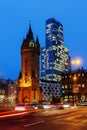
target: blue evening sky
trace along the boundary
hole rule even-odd
[[[3,75],[4,80],[5,79],[9,79],[8,78],[16,80],[19,74],[21,67],[21,60],[20,49],[23,39],[26,35],[28,31],[29,27],[29,21],[31,21],[31,24],[35,39],[37,35],[38,35],[41,46],[41,47],[45,45],[45,22],[48,18],[55,17],[58,21],[62,23],[64,31],[64,45],[69,49],[69,53],[72,59],[78,57],[80,57],[83,61],[84,62],[80,65],[83,66],[86,70],[87,68],[87,53],[86,55],[87,49],[87,0],[0,0],[0,74]]]

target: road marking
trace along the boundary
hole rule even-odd
[[[43,120],[35,122],[34,122],[30,124],[24,125],[24,127],[27,127],[35,125],[41,123],[46,122]]]

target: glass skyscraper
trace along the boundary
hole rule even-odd
[[[69,68],[69,59],[70,61],[69,55],[69,51],[64,45],[63,30],[63,25],[55,19],[53,18],[49,18],[51,19],[46,20],[46,30],[45,28],[46,34],[46,42],[45,47],[42,47],[41,50],[41,78],[44,79],[56,81],[60,81],[61,80],[61,76],[63,72],[68,72]]]

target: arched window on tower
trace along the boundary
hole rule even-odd
[[[31,77],[32,79],[35,78],[35,71],[33,69]]]
[[[34,42],[32,40],[29,42],[29,46],[34,47]]]

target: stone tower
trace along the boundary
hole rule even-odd
[[[19,75],[17,83],[18,83],[18,102],[33,103],[31,102],[36,103],[41,100],[41,93],[39,85],[39,60],[40,50],[40,46],[39,41],[37,36],[36,41],[35,43],[33,35],[32,29],[30,24],[29,30],[27,34],[25,39],[23,41],[21,48],[21,71]]]

